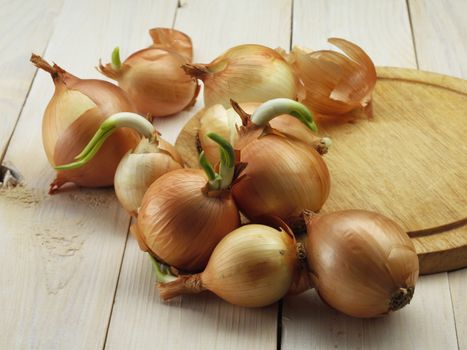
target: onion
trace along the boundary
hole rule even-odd
[[[292,51],[290,57],[297,70],[306,90],[306,97],[303,101],[313,112],[332,115],[343,114],[355,109],[369,106],[373,90],[377,80],[375,67],[368,55],[358,46],[346,40],[338,38],[331,38],[327,40],[342,50],[345,54],[328,50],[310,52],[295,46]]]
[[[307,258],[313,282],[321,298],[330,306],[346,314],[357,317],[373,317],[383,315],[401,308],[410,302],[413,295],[419,272],[418,258],[412,242],[402,228],[393,221],[379,214],[362,210],[346,210],[323,215],[313,215],[307,219]]]
[[[191,62],[192,56],[192,48],[191,39],[185,34],[175,30],[166,28],[156,28],[149,31],[153,39],[153,44],[148,48],[138,51],[129,56],[122,64],[120,61],[118,48],[113,52],[111,64],[99,65],[99,71],[106,76],[117,81],[120,87],[127,92],[136,106],[139,113],[145,115],[149,114],[158,117],[163,117],[174,114],[194,105],[199,89],[196,79],[191,78],[181,69],[182,65]]]
[[[161,298],[167,300],[183,294],[194,294],[208,289],[223,299],[233,304],[246,307],[262,307],[276,302],[286,294],[292,282],[296,264],[296,255],[294,239],[290,234],[283,230],[279,230],[263,225],[252,224],[241,227],[228,234],[215,248],[204,271],[200,274],[180,276],[171,282],[162,280],[158,285]]]
[[[143,250],[149,252],[160,260],[183,271],[199,271],[204,268],[216,244],[227,234],[240,225],[239,211],[228,189],[234,176],[235,157],[233,149],[226,141],[215,135],[210,136],[220,144],[223,155],[219,173],[215,173],[213,169],[201,153],[200,162],[204,170],[194,169],[185,169],[175,170],[160,177],[152,184],[144,195],[138,215],[137,225],[133,227],[132,231],[138,239]]]
[[[295,99],[301,94],[301,85],[293,70],[281,55],[272,49],[259,45],[248,44],[233,47],[210,63],[206,64],[187,64],[183,67],[188,74],[203,81],[204,85],[204,102],[207,107],[217,104],[221,104],[226,108],[230,108],[230,98],[240,103],[255,101],[261,102],[280,97]]]
[[[171,171],[182,168],[183,162],[181,158],[173,146],[162,139],[158,139],[157,143],[151,142],[147,139],[142,139],[140,143],[135,150],[126,154],[121,161],[116,171],[114,187],[118,199],[122,206],[132,215],[136,217],[142,200],[143,196],[151,184],[162,175]]]
[[[47,107],[43,117],[42,130],[43,144],[50,164],[54,166],[71,162],[96,131],[101,123],[115,113],[126,111],[131,112],[135,110],[126,93],[115,85],[101,80],[85,80],[77,78],[56,65],[51,66],[39,56],[33,54],[30,59],[33,64],[51,74],[55,87],[55,92]],[[57,176],[50,186],[50,193],[55,192],[68,181],[80,186],[91,187],[112,186],[115,172],[119,162],[126,152],[137,145],[140,139],[137,133],[129,129],[120,129],[112,135],[108,142],[96,155],[93,161],[79,169],[58,171]]]
[[[219,160],[219,154],[216,143],[206,136],[208,133],[213,132],[220,135],[228,140],[231,144],[235,146],[238,139],[238,129],[242,124],[242,119],[237,112],[250,114],[254,113],[261,103],[254,102],[238,104],[237,109],[231,108],[227,109],[218,104],[205,108],[199,112],[200,127],[198,133],[198,138],[202,149],[205,153],[207,158],[211,163],[216,164]],[[319,154],[326,154],[332,141],[326,137],[319,137],[313,132],[306,125],[296,118],[288,114],[283,114],[273,118],[269,121],[269,125],[292,140],[303,142],[313,147]]]
[[[240,209],[249,219],[265,215],[277,216],[284,220],[288,221],[300,215],[306,209],[317,211],[321,208],[329,194],[330,186],[330,177],[327,167],[319,153],[313,148],[303,143],[291,140],[268,127],[263,125],[275,116],[286,113],[300,119],[309,129],[316,130],[311,114],[303,105],[295,101],[284,99],[275,99],[262,104],[246,122],[247,125],[240,128],[240,136],[236,145],[240,150],[240,161],[248,164],[241,174],[240,178],[233,184],[232,191],[234,198]]]

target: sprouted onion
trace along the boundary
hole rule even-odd
[[[132,128],[139,132],[143,137],[140,142],[134,150],[127,152],[120,162],[116,171],[114,185],[117,197],[122,206],[132,215],[136,216],[144,194],[149,187],[157,178],[170,171],[182,168],[183,164],[183,160],[172,145],[159,137],[158,133],[150,122],[144,118],[134,113],[123,112],[115,114],[102,123],[99,129],[85,148],[75,159],[73,163],[56,167],[61,170],[75,169],[84,165],[90,161],[108,137],[114,133],[117,129],[123,127]]]
[[[330,186],[330,176],[326,165],[319,153],[312,147],[304,143],[292,140],[268,126],[267,122],[278,115],[289,114],[301,120],[309,129],[316,131],[316,126],[313,121],[311,113],[303,104],[287,99],[273,99],[259,106],[250,117],[240,110],[238,111],[244,120],[244,124],[239,130],[239,138],[235,146],[240,150],[240,161],[248,164],[232,188],[233,196],[241,211],[250,219],[266,215],[276,216],[286,221],[298,216],[306,209],[317,211],[321,208],[329,194]]]
[[[419,262],[413,243],[401,227],[393,221],[379,214],[362,210],[347,210],[321,215],[305,215],[307,223],[307,257],[309,268],[312,274],[312,281],[320,296],[328,305],[346,314],[357,317],[377,317],[399,309],[409,303],[413,295],[419,272]]]
[[[303,97],[303,88],[298,78],[290,66],[281,55],[272,49],[261,45],[246,44],[234,47],[229,50],[208,64],[185,64],[183,68],[189,74],[203,81],[204,85],[204,102],[207,107],[217,104],[221,104],[226,108],[230,108],[230,99],[240,102],[264,102],[271,99],[281,97],[295,99]]]
[[[214,132],[225,138],[235,147],[238,139],[238,129],[242,124],[242,119],[233,107],[226,109],[222,105],[218,104],[213,106],[205,108],[198,113],[200,124],[198,135],[199,142],[202,149],[205,153],[208,160],[215,165],[219,160],[219,154],[216,143],[206,136],[210,132]],[[269,121],[269,125],[292,140],[295,140],[306,143],[314,148],[321,154],[327,153],[328,149],[331,144],[331,140],[327,137],[319,137],[308,127],[302,122],[293,116],[288,114],[283,114],[273,118]],[[252,114],[262,104],[257,102],[243,103],[238,105],[245,113]]]
[[[209,290],[230,303],[241,306],[250,307],[259,307],[271,304],[282,298],[287,292],[292,282],[297,259],[294,239],[288,232],[263,225],[251,224],[240,227],[228,234],[215,248],[204,271],[198,274],[190,275],[182,275],[177,278],[159,273],[158,276],[159,282],[158,286],[161,298],[167,300],[183,294],[191,294]]]
[[[215,171],[202,152],[200,156],[200,162],[203,169],[181,169],[170,172],[157,179],[149,188],[143,198],[141,207],[138,214],[137,224],[132,226],[132,231],[138,239],[141,248],[160,260],[183,271],[201,271],[205,267],[214,248],[223,237],[240,225],[240,219],[237,207],[230,193],[229,188],[234,177],[235,167],[235,154],[231,145],[224,139],[214,134],[208,135],[219,144],[222,154],[219,172]]]
[[[147,48],[136,52],[131,55],[121,64],[118,47],[112,54],[112,63],[104,65],[99,64],[99,71],[106,76],[117,81],[120,87],[127,92],[136,106],[139,113],[144,115],[149,114],[156,117],[164,117],[174,114],[194,105],[196,97],[199,91],[199,87],[196,81],[184,72],[181,66],[191,62],[192,56],[192,48],[191,39],[185,34],[173,29],[163,28],[155,28],[150,30],[150,34],[153,40],[153,44]]]
[[[136,111],[126,93],[118,87],[108,82],[93,79],[89,80],[79,79],[56,65],[51,66],[39,56],[33,54],[30,61],[39,68],[51,74],[55,87],[55,92],[45,111],[42,124],[42,135],[43,143],[50,165],[55,166],[70,163],[83,148],[98,128],[100,124],[113,114],[120,112],[131,112]],[[127,151],[135,147],[140,139],[137,133],[131,129],[123,128],[114,133],[106,144],[101,148],[92,161],[79,169],[67,170],[59,170],[54,181],[50,184],[50,193],[54,193],[68,181],[84,187],[94,187],[109,186],[113,184],[115,172],[120,161]]]

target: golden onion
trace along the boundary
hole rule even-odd
[[[55,166],[73,162],[75,157],[84,147],[102,123],[113,114],[120,112],[131,112],[136,110],[125,92],[118,87],[108,82],[93,79],[87,80],[77,78],[56,65],[51,66],[39,56],[33,54],[30,61],[39,68],[51,74],[55,87],[55,92],[45,111],[42,124],[42,138],[45,151],[50,164]],[[91,187],[112,186],[116,169],[121,159],[127,152],[138,144],[140,138],[136,132],[130,129],[122,128],[113,134],[91,162],[78,169],[68,170],[59,170],[54,181],[50,184],[50,193],[55,192],[67,182],[71,182],[83,187]]]
[[[419,261],[413,244],[403,229],[393,221],[380,214],[362,210],[347,210],[321,215],[311,215],[307,220],[307,258],[314,285],[322,299],[330,306],[346,314],[357,317],[377,317],[397,310],[408,304],[412,298],[419,272]]]

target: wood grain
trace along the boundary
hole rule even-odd
[[[5,150],[32,82],[35,71],[34,67],[30,64],[28,58],[31,52],[42,53],[46,46],[55,24],[54,19],[61,10],[63,0],[51,0],[43,1],[39,7],[35,0],[19,1],[2,1],[0,5],[1,9],[0,14],[0,53],[0,89],[2,93],[0,99],[0,163],[1,163]]]
[[[0,275],[0,326],[2,330],[0,349],[26,348],[57,349],[98,349],[103,347],[127,235],[129,218],[119,206],[111,190],[83,190],[64,193],[50,197],[46,195],[49,182],[53,179],[53,172],[45,157],[41,140],[41,124],[42,114],[53,91],[53,85],[49,74],[40,71],[35,79],[5,158],[16,166],[25,178],[25,187],[3,192],[0,197],[0,263],[2,267]],[[174,15],[176,2],[158,1],[141,2],[137,7],[126,1],[66,1],[57,21],[45,55],[48,60],[57,62],[74,74],[83,77],[99,77],[94,68],[99,58],[107,56],[116,44],[133,49],[132,45],[141,45],[150,41],[147,29],[160,19],[170,15],[169,4]],[[157,18],[155,8],[163,13]],[[21,59],[29,60],[29,53]],[[152,10],[155,16],[147,16]],[[145,20],[134,21],[134,17]]]
[[[449,0],[439,2],[428,0],[409,1],[419,65],[421,69],[439,72],[467,79],[467,50],[465,38],[467,34],[467,23],[464,15],[467,11],[467,3],[463,1]],[[466,301],[467,297],[467,268],[462,270],[449,273],[449,278],[453,309],[456,322],[458,345],[460,349],[467,349],[467,311]],[[467,232],[462,229],[458,231],[466,236]],[[467,258],[462,254],[462,258]]]
[[[133,348],[190,349],[275,349],[277,342],[277,305],[259,309],[247,309],[233,306],[211,295],[203,295],[183,297],[169,304],[161,303],[157,292],[154,288],[154,282],[146,255],[139,250],[131,239],[123,261],[122,273],[118,286],[107,342],[108,348],[126,349]],[[272,1],[261,0],[252,2],[248,0],[226,1],[220,2],[202,1],[184,1],[182,7],[178,9],[175,22],[175,28],[189,33],[193,40],[195,51],[195,61],[202,62],[214,58],[232,45],[248,42],[253,42],[275,46],[289,46],[291,1],[276,0]],[[202,96],[199,96],[197,106],[172,118],[159,119],[154,122],[166,139],[173,142],[184,124],[201,106]]]

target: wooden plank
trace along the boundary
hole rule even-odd
[[[314,291],[309,291],[304,294],[284,300],[283,323],[283,350],[312,348],[319,349],[453,349],[457,347],[452,310],[447,306],[450,302],[449,288],[446,278],[440,280],[436,274],[422,278],[418,283],[415,297],[410,304],[403,309],[389,316],[375,319],[361,319],[345,316],[325,305]]]
[[[420,69],[427,70],[467,79],[467,22],[466,18],[467,8],[467,1],[449,0],[440,1],[432,0],[409,0],[409,5],[411,16],[417,56]]]
[[[217,348],[228,349],[276,349],[277,306],[252,310],[232,306],[212,296],[202,295],[191,297],[184,297],[167,305],[160,302],[154,288],[147,257],[139,251],[135,244],[130,240],[124,259],[108,336],[107,344],[109,348],[126,349],[130,348],[205,349]],[[290,25],[291,1],[286,0],[236,1],[217,1],[200,0],[196,1],[183,1],[183,5],[177,12],[175,27],[189,34],[193,39],[196,62],[207,62],[233,45],[250,42],[264,44],[274,47],[279,46],[288,47],[290,38]],[[196,107],[173,118],[155,121],[165,138],[173,142],[186,120],[192,116],[201,106],[202,96],[200,96]]]
[[[26,348],[61,349],[100,349],[104,343],[126,239],[129,219],[117,203],[112,190],[84,190],[59,194],[52,197],[45,195],[48,185],[53,178],[53,171],[47,162],[41,143],[41,116],[54,88],[48,73],[40,72],[34,82],[5,158],[16,166],[25,178],[25,187],[1,193],[0,202],[0,286],[0,326],[2,330],[0,349]],[[146,30],[156,24],[170,25],[176,8],[176,1],[140,1],[137,6],[125,1],[66,1],[58,18],[45,55],[46,59],[57,62],[80,77],[98,77],[95,67],[99,57],[107,57],[116,43],[129,50],[134,50],[151,41]]]
[[[414,298],[408,307],[388,317],[369,320],[352,319],[331,310],[322,304],[314,292],[284,301],[283,314],[283,349],[296,349],[313,346],[320,348],[345,347],[345,348],[412,349],[418,348],[431,349],[456,347],[455,326],[446,273],[420,278]],[[323,1],[308,2],[304,0],[295,0],[294,5],[294,13],[293,44],[309,47],[316,49],[324,47],[325,39],[332,36],[340,36],[355,42],[367,51],[377,65],[386,65],[417,68],[411,37],[410,23],[405,0],[393,1],[389,0],[376,2],[356,1],[349,3],[338,1]],[[312,26],[318,22],[317,28]],[[440,323],[438,317],[443,318]]]
[[[336,49],[326,41],[331,37],[342,37],[350,40],[361,46],[378,66],[394,66],[408,68],[416,68],[416,63],[410,31],[410,24],[405,1],[401,0],[386,0],[378,1],[356,0],[348,3],[338,0],[327,1],[323,0],[312,1],[302,0],[296,0],[294,4],[293,37],[293,45],[308,47],[314,50],[332,48]]]
[[[28,60],[31,51],[42,53],[52,32],[55,23],[54,19],[60,11],[64,0],[51,0],[43,1],[40,6],[33,0],[25,1],[1,1],[0,6],[0,33],[3,33],[0,37],[0,74],[0,90],[2,94],[0,101],[0,153],[0,164],[15,125],[34,76],[35,70]]]
[[[466,1],[448,0],[444,1],[416,0],[410,0],[409,4],[419,65],[420,69],[443,73],[467,79],[467,44],[465,40],[467,36],[467,23],[465,19],[465,13],[467,13],[467,5]],[[467,306],[466,302],[467,298],[467,268],[448,274],[457,332],[458,344],[460,349],[467,349]],[[467,235],[467,226],[457,230],[460,234]]]

